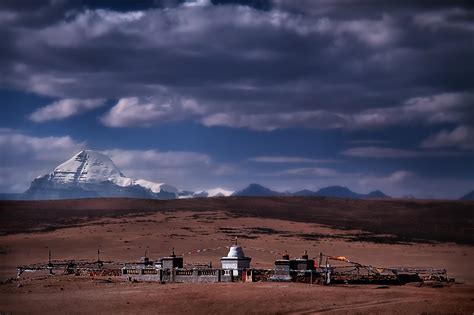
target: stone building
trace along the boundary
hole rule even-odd
[[[169,270],[177,268],[183,268],[183,258],[181,257],[177,257],[175,253],[173,248],[171,256],[163,257],[160,259],[161,265],[161,269],[165,270]]]
[[[277,281],[293,281],[297,278],[306,278],[309,276],[312,280],[312,276],[315,272],[315,267],[313,259],[309,259],[306,251],[301,257],[302,258],[291,259],[287,253],[283,255],[282,259],[275,260],[274,273],[270,280]]]
[[[245,256],[244,252],[241,246],[237,244],[237,239],[234,244],[230,248],[228,253],[226,257],[222,257],[221,260],[222,270],[224,270],[224,275],[228,275],[232,274],[232,276],[237,277],[241,277],[243,269],[249,269],[250,267],[251,258]]]

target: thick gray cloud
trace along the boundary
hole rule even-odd
[[[429,148],[451,148],[453,147],[463,149],[474,149],[474,128],[464,125],[462,125],[450,131],[446,130],[442,130],[438,133],[431,136],[422,142],[422,147]]]
[[[443,123],[471,125],[474,118],[472,101],[474,62],[472,7],[461,2],[440,3],[408,2],[386,5],[371,1],[294,1],[252,2],[250,6],[242,6],[235,2],[225,5],[202,1],[184,3],[173,1],[128,9],[74,4],[53,0],[46,6],[34,1],[21,3],[7,1],[0,9],[1,34],[5,41],[0,56],[1,85],[52,97],[85,99],[102,98],[117,100],[117,104],[101,119],[108,127],[144,126],[170,119],[186,119],[195,120],[207,126],[224,126],[265,130],[293,127],[348,128],[384,127],[408,123]],[[450,96],[455,105],[423,110],[416,104],[426,100],[435,104]],[[201,108],[197,112],[183,108],[183,100],[191,100]],[[146,111],[152,114],[141,117]]]

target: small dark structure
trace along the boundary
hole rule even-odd
[[[174,247],[170,256],[161,258],[160,260],[162,269],[166,269],[183,268],[183,258],[181,257],[177,257],[174,251]]]
[[[274,274],[268,279],[271,281],[287,281],[310,282],[314,282],[319,276],[319,272],[316,271],[314,259],[309,259],[306,250],[301,258],[291,259],[287,253],[284,254],[282,258],[275,261]]]

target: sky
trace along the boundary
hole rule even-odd
[[[200,190],[218,187],[236,190],[254,182],[280,191],[313,190],[332,185],[346,186],[360,194],[379,189],[393,197],[412,196],[420,198],[459,198],[474,188],[474,5],[468,1],[355,1],[350,0],[156,1],[64,1],[2,0],[0,6],[0,193],[24,192],[35,177],[51,172],[59,164],[84,148],[107,153],[126,176],[171,184],[183,190]]]

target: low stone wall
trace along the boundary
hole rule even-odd
[[[132,280],[141,281],[175,282],[190,283],[210,283],[221,282],[221,270],[217,269],[194,269],[192,270],[184,269],[162,270],[152,269],[128,269],[121,275],[124,280],[134,281]],[[232,277],[222,276],[225,278],[222,280],[227,282],[232,281]]]
[[[216,269],[210,269],[198,270],[200,269],[192,270],[181,270],[177,269],[179,270],[174,270],[174,282],[193,283],[211,283],[220,282],[220,270]]]
[[[131,280],[142,281],[158,281],[158,282],[162,281],[162,271],[157,269],[147,268],[128,268],[124,270],[122,270],[122,278],[126,280],[133,281]]]
[[[142,282],[161,282],[160,275],[135,275],[130,274],[126,275],[122,275],[122,278],[125,280],[132,281],[134,280]]]

